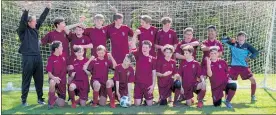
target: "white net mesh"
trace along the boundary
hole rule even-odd
[[[256,49],[262,52],[257,59],[249,62],[251,69],[256,76],[263,76],[259,82],[260,84],[266,74],[267,80],[271,80],[275,83],[262,82],[266,83],[266,87],[276,88],[275,67],[275,36],[276,26],[274,26],[274,36],[270,38],[267,33],[271,32],[273,2],[243,1],[233,2],[235,1],[210,1],[206,2],[200,1],[124,1],[83,1],[79,2],[75,1],[52,1],[52,8],[44,23],[40,31],[40,38],[53,29],[53,19],[58,16],[63,16],[66,20],[67,25],[73,24],[77,22],[79,16],[84,15],[87,17],[92,17],[99,12],[106,17],[105,25],[111,23],[113,13],[110,9],[110,6],[117,8],[119,12],[124,14],[124,23],[131,27],[134,31],[140,24],[138,18],[140,15],[147,14],[153,17],[153,26],[161,27],[160,19],[164,16],[169,16],[173,19],[173,23],[172,27],[177,31],[178,39],[183,40],[183,34],[182,30],[188,27],[194,28],[195,32],[194,36],[201,41],[205,40],[207,35],[206,27],[209,25],[213,25],[217,26],[218,32],[218,39],[220,39],[223,33],[227,33],[228,36],[234,37],[237,32],[242,30],[246,32],[249,37],[248,42],[252,44]],[[19,45],[20,43],[16,32],[22,12],[20,8],[24,2],[20,1],[3,1],[2,4],[2,54],[2,74],[21,74],[21,56],[18,52]],[[46,5],[46,1],[35,1],[28,7],[31,7],[30,13],[35,15],[38,17],[44,9]],[[44,65],[45,66],[47,58],[50,54],[48,45],[41,48]],[[224,58],[228,61],[230,61],[230,54],[229,50],[226,46],[225,49]],[[87,26],[91,27],[93,25],[91,19],[88,18],[85,22]],[[198,49],[197,59],[201,59],[203,53]],[[271,43],[271,46],[266,44]]]

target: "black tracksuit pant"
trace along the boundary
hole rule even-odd
[[[38,55],[22,55],[22,91],[21,89],[22,93],[21,97],[22,101],[22,102],[26,102],[32,77],[34,78],[35,88],[36,88],[37,96],[38,99],[42,99],[43,93],[43,83],[44,79],[43,72],[43,67],[42,58],[40,54]]]

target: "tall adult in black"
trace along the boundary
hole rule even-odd
[[[21,97],[23,106],[27,106],[28,105],[26,101],[28,95],[30,84],[32,77],[33,77],[37,94],[38,102],[40,104],[45,104],[43,96],[43,82],[44,78],[43,73],[43,66],[42,59],[40,51],[39,38],[39,31],[38,31],[44,21],[50,10],[51,4],[50,1],[37,21],[35,16],[30,16],[28,15],[29,11],[26,7],[24,8],[22,16],[19,25],[19,29],[18,27],[17,32],[19,36],[21,44],[18,52],[22,54],[22,93]],[[27,7],[31,7],[31,4],[26,4],[30,6]]]

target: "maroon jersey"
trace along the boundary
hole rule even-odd
[[[208,40],[203,41],[202,44],[208,47],[215,46],[219,46],[219,52],[223,52],[224,51],[223,46],[221,42],[217,40],[212,41],[208,39]],[[207,51],[203,51],[202,63],[204,63],[201,65],[205,65],[206,60],[205,62],[204,60],[206,59],[204,58],[208,56],[209,58],[209,53],[211,52]]]
[[[176,62],[176,61],[171,59],[171,60],[168,61],[164,58],[162,58],[157,61],[158,63],[156,65],[156,72],[158,72],[162,74],[168,71],[172,71],[172,74],[168,76],[164,77],[158,77],[158,86],[159,86],[163,87],[168,85],[170,83],[170,79],[171,80],[173,75],[177,73]]]
[[[154,42],[158,45],[163,46],[167,44],[173,45],[173,46],[177,44],[178,44],[179,41],[178,40],[177,35],[175,31],[171,29],[167,32],[163,31],[163,29],[160,29],[157,33],[156,38],[156,42]],[[160,50],[162,49],[158,49],[157,56],[159,58],[164,57],[164,55],[162,51]]]
[[[72,63],[72,64],[74,68],[74,69],[71,71],[76,72],[74,79],[74,80],[79,81],[83,81],[88,82],[88,76],[84,70],[83,69],[84,64],[89,60],[86,58],[82,59],[84,60],[79,60],[75,58]]]
[[[121,84],[124,84],[130,83],[134,82],[135,78],[134,77],[134,69],[131,67],[125,68],[127,69],[123,68],[122,64],[120,64],[116,66],[114,75],[114,79],[115,81],[119,81],[121,86]]]
[[[156,35],[158,30],[156,27],[152,26],[148,29],[146,29],[142,27],[137,28],[142,32],[140,33],[142,34],[138,35],[139,45],[139,51],[140,55],[144,55],[142,53],[142,41],[147,40],[149,40],[152,44],[151,50],[150,51],[150,55],[156,57],[155,44],[156,39]]]
[[[185,40],[183,40],[177,45],[176,50],[175,52],[180,54],[183,55],[184,55],[184,53],[182,49],[180,47],[181,45],[186,44],[193,42],[198,41],[196,38],[192,38],[190,42],[185,42]],[[192,47],[194,48],[193,56],[196,61],[196,57],[197,51],[196,52],[197,46]]]
[[[227,61],[221,60],[223,59],[219,59],[215,62],[211,62],[211,66],[212,76],[210,78],[211,88],[214,89],[217,87],[218,87],[227,83],[228,79],[228,66],[226,62]],[[207,67],[205,66],[204,68],[207,73],[206,69],[207,71]]]
[[[64,55],[57,56],[52,53],[48,58],[46,68],[47,73],[48,72],[50,72],[54,75],[52,76],[58,77],[60,78],[62,83],[66,83],[66,71],[67,73],[66,69],[67,65],[66,64],[66,59]]]
[[[113,66],[112,62],[106,58],[105,58],[102,60],[101,60],[97,58],[95,58],[95,59],[91,61],[88,67],[88,71],[91,71],[89,72],[93,75],[92,76],[91,80],[96,80],[100,82],[101,83],[105,84],[108,79],[108,72],[109,68],[112,68]]]
[[[128,83],[133,83],[135,79],[134,73],[134,69],[132,67],[124,68],[123,68],[122,64],[120,64],[116,66],[113,80],[115,81],[119,81],[119,92],[121,95],[122,96],[127,96],[129,94],[128,89]],[[116,82],[115,83],[116,85]]]
[[[65,55],[66,59],[68,58],[69,54],[69,40],[67,38],[65,31],[59,32],[55,30],[52,31],[48,33],[41,39],[41,43],[42,45],[46,45],[48,43],[52,43],[54,41],[58,41],[62,42],[63,50],[64,53],[65,51],[64,57]]]
[[[135,83],[143,83],[141,84],[151,85],[153,81],[152,76],[152,71],[155,70],[156,70],[156,58],[150,55],[148,56],[143,55],[143,54],[141,55],[136,51],[132,53],[135,55],[136,63]]]
[[[195,60],[188,62],[187,60],[183,60],[180,65],[179,68],[178,72],[182,79],[182,84],[183,88],[188,88],[192,86],[198,82],[201,75],[201,68],[199,62],[198,62]]]
[[[68,39],[70,43],[71,51],[71,56],[74,56],[75,54],[73,50],[73,46],[76,45],[87,45],[91,43],[91,42],[88,36],[83,35],[81,38],[78,38],[75,33],[71,32],[70,32],[68,36]],[[86,57],[86,53],[87,49],[85,47],[84,49],[84,57]]]
[[[91,42],[93,45],[92,53],[90,53],[94,56],[98,55],[96,53],[96,48],[100,45],[102,45],[106,47],[107,35],[107,26],[105,26],[101,28],[100,29],[95,27],[90,28],[86,28],[84,32],[84,35],[86,35],[90,38]]]
[[[129,35],[131,37],[133,36],[133,32],[132,29],[125,25],[123,25],[118,29],[113,25],[108,27],[108,37],[110,38],[111,42],[112,55],[117,63],[122,63],[127,53],[128,54],[129,52],[129,46],[128,39]]]

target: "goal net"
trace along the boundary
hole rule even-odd
[[[52,8],[43,25],[40,29],[39,39],[41,38],[48,32],[54,29],[53,22],[54,18],[60,16],[64,17],[67,25],[76,23],[81,15],[88,17],[84,23],[89,27],[94,26],[91,19],[95,14],[100,13],[105,16],[105,24],[111,23],[113,12],[109,9],[114,6],[118,11],[124,15],[124,23],[131,27],[134,30],[140,25],[139,20],[140,15],[149,14],[153,19],[152,24],[158,28],[162,28],[160,21],[163,16],[170,16],[173,20],[172,28],[176,31],[180,42],[183,38],[183,30],[187,27],[192,27],[195,31],[194,36],[201,41],[207,39],[207,34],[206,27],[209,25],[216,25],[218,32],[218,39],[220,40],[223,33],[225,33],[230,37],[235,37],[236,33],[240,31],[244,31],[248,34],[249,38],[247,41],[255,47],[260,53],[256,60],[250,60],[249,64],[257,80],[258,87],[273,89],[276,89],[276,70],[275,66],[276,60],[275,53],[276,34],[275,3],[271,1],[266,1],[262,2],[258,1],[178,1],[52,1]],[[2,57],[1,74],[17,74],[21,77],[21,55],[17,52],[20,44],[18,36],[15,31],[19,24],[20,17],[22,13],[22,5],[26,3],[22,1],[2,1],[2,27],[1,39],[2,51],[1,55]],[[39,17],[46,5],[46,1],[33,1],[30,6],[30,13]],[[40,47],[43,58],[44,68],[45,68],[47,58],[50,54],[49,45]],[[225,47],[224,57],[229,63],[230,59],[230,55],[229,48]],[[240,83],[240,87],[250,88],[249,81],[241,81],[245,83]],[[198,48],[197,60],[202,58],[202,51]],[[109,43],[108,44],[109,51],[110,50]]]

